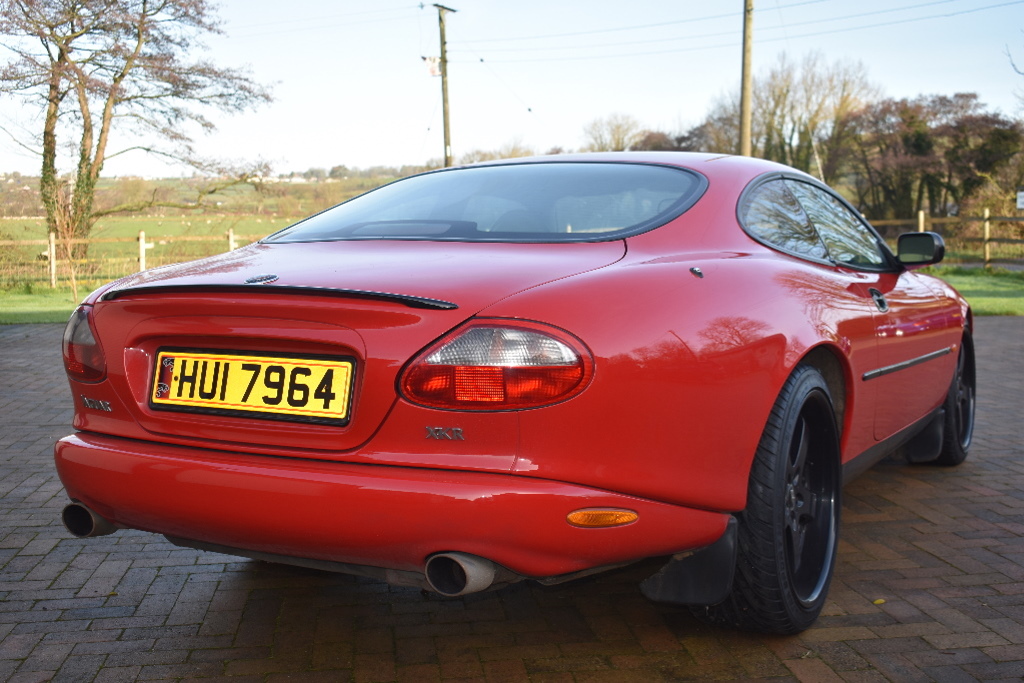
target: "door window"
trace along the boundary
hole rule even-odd
[[[886,268],[891,262],[887,255],[887,249],[873,231],[852,211],[836,197],[815,186],[799,181],[787,180],[786,184],[799,201],[824,244],[830,258],[837,263],[855,268],[876,270]]]

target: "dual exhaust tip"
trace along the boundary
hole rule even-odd
[[[445,552],[432,555],[427,561],[424,571],[426,582],[430,589],[446,597],[456,597],[486,590],[494,585],[515,582],[522,577],[484,558],[461,552]],[[63,524],[70,533],[78,538],[91,538],[110,534],[116,531],[117,527],[88,507],[78,502],[73,502],[64,508],[61,515]]]

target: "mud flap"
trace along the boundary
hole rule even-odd
[[[898,450],[910,463],[924,463],[933,461],[938,458],[941,453],[944,435],[945,419],[945,409],[939,409],[924,429]]]
[[[737,520],[731,517],[721,538],[711,545],[683,558],[670,560],[660,571],[640,583],[641,593],[651,601],[679,605],[712,605],[723,601],[731,591],[737,556]]]

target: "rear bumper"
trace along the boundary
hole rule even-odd
[[[437,552],[456,551],[484,557],[522,575],[538,579],[708,546],[724,533],[729,515],[677,506],[571,484],[512,475],[273,458],[164,445],[81,432],[63,439],[55,446],[56,469],[71,498],[85,504],[116,525],[255,552],[422,572],[426,559]],[[565,522],[567,514],[575,510],[596,507],[628,508],[640,514],[637,521],[619,528],[580,529]]]

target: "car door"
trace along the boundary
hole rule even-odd
[[[816,328],[818,338],[831,338],[848,360],[852,376],[860,376],[878,367],[875,305],[865,291],[875,282],[869,276],[853,269],[837,267],[829,257],[828,250],[787,180],[775,175],[763,180],[746,192],[740,204],[739,217],[744,230],[759,242],[804,261],[806,265],[786,271],[784,278],[793,281],[792,292],[803,304],[807,322]],[[855,455],[874,445],[874,384],[855,386],[848,397],[835,397],[845,401],[849,412],[843,439],[844,454]]]
[[[924,279],[901,266],[879,237],[854,210],[838,197],[815,184],[787,178],[787,185],[800,202],[821,238],[830,258],[851,280],[850,291],[872,308],[877,347],[876,366],[853,379],[874,390],[875,404],[873,433],[876,440],[883,440],[924,417],[940,404],[947,388],[958,341],[950,336],[948,302],[937,296]]]

